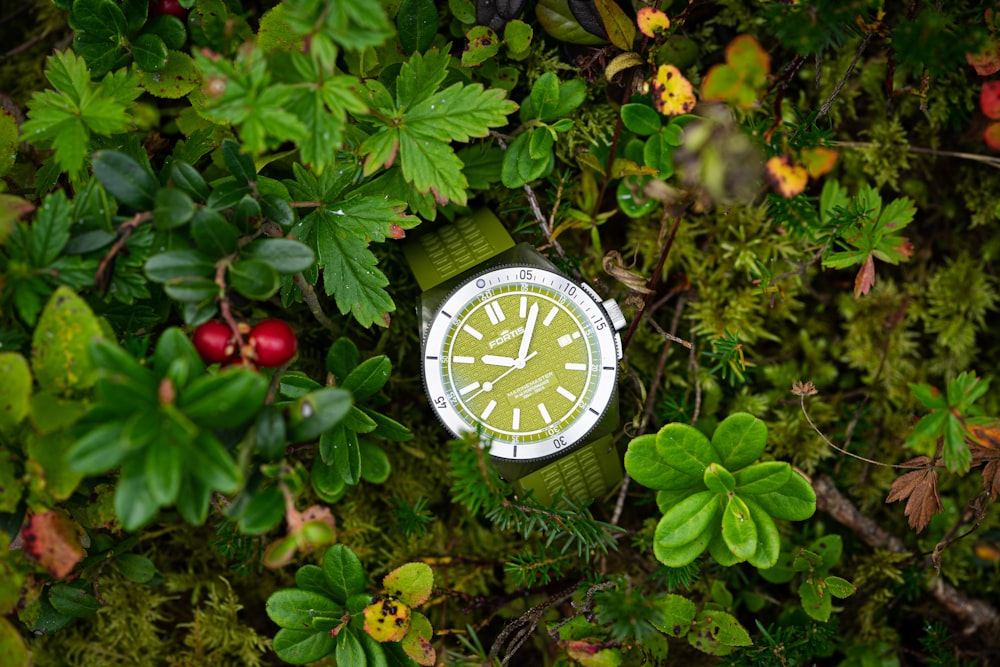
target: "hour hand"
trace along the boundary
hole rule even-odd
[[[505,367],[513,367],[517,361],[514,358],[502,356],[490,355],[485,355],[481,357],[482,363],[489,365]]]

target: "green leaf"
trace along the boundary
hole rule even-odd
[[[703,478],[705,468],[712,462],[721,463],[720,457],[706,436],[694,427],[684,424],[672,423],[664,426],[658,433],[656,437],[656,449],[659,457],[681,473],[699,480]]]
[[[367,659],[365,653],[353,627],[349,626],[341,631],[337,636],[336,643],[336,657],[338,665],[349,665],[359,667],[367,667]]]
[[[166,64],[157,72],[138,71],[138,80],[142,87],[153,96],[166,99],[181,99],[190,93],[199,85],[201,78],[192,58],[187,54],[177,50],[168,50]]]
[[[117,556],[114,560],[114,564],[124,577],[130,581],[142,584],[150,582],[156,574],[156,569],[152,561],[148,558],[139,554],[125,553]]]
[[[145,24],[145,31],[159,36],[163,41],[168,49],[182,49],[187,39],[187,31],[183,22],[175,16],[165,14],[153,17]]]
[[[519,134],[509,146],[503,157],[501,175],[501,180],[506,187],[514,189],[522,187],[527,183],[542,177],[550,170],[553,155],[549,154],[547,160],[537,160],[531,157],[531,138],[538,132],[549,133],[544,128]]]
[[[279,487],[272,485],[255,494],[247,505],[239,519],[239,527],[241,532],[248,535],[261,535],[274,528],[284,518],[285,512],[284,498]]]
[[[278,631],[273,640],[272,645],[279,658],[286,663],[300,665],[317,661],[333,652],[337,641],[327,632],[316,632],[307,630],[283,628]]]
[[[593,0],[594,5],[600,14],[609,41],[623,51],[630,51],[635,38],[636,28],[635,23],[614,0]]]
[[[801,601],[803,610],[812,618],[821,622],[827,622],[831,616],[832,610],[832,596],[826,594],[812,579],[806,579],[798,586],[798,591]]]
[[[66,583],[55,583],[49,589],[49,601],[56,610],[63,614],[74,617],[85,617],[95,614],[101,606],[98,600],[84,589]]]
[[[182,190],[173,188],[160,188],[156,193],[154,201],[153,216],[154,225],[159,229],[166,230],[172,229],[183,225],[190,221],[195,212],[194,204],[189,195]]]
[[[85,475],[95,475],[103,473],[119,465],[129,452],[120,445],[120,438],[123,428],[119,422],[112,422],[92,429],[77,441],[68,454],[67,462],[73,470]]]
[[[535,117],[545,121],[553,119],[559,107],[560,91],[560,83],[558,78],[554,73],[546,72],[533,85],[529,97],[532,111]]]
[[[391,373],[392,363],[385,354],[370,358],[359,365],[343,380],[342,387],[350,391],[356,401],[362,401],[374,395],[385,385]]]
[[[694,620],[697,612],[696,604],[689,599],[677,594],[667,594],[656,602],[656,608],[660,614],[660,620],[652,624],[662,632],[674,638],[679,638],[685,636]]]
[[[492,29],[484,25],[478,25],[471,28],[466,35],[466,46],[462,53],[461,62],[462,66],[469,68],[478,66],[497,55],[501,45],[501,39]]]
[[[746,504],[739,496],[734,495],[729,499],[722,516],[722,534],[728,548],[741,560],[746,560],[752,557],[758,549],[757,527]]]
[[[324,555],[322,567],[334,601],[342,605],[346,604],[350,596],[363,593],[365,588],[365,574],[360,561],[352,550],[342,545],[337,544],[330,547]]]
[[[359,443],[362,461],[361,468],[361,478],[371,483],[380,484],[384,483],[388,478],[391,472],[391,464],[388,456],[384,450],[379,446],[364,439],[359,439]]]
[[[144,32],[131,41],[131,52],[136,64],[144,70],[151,72],[158,72],[165,67],[168,56],[167,46],[162,37],[152,32]]]
[[[314,439],[337,424],[349,411],[353,403],[351,393],[339,388],[324,388],[308,393],[297,400],[289,407],[289,422],[291,439],[296,442]]]
[[[153,175],[131,157],[118,151],[105,150],[97,152],[93,161],[93,172],[110,194],[126,205],[136,210],[145,211],[153,209],[156,195],[159,185]]]
[[[766,569],[774,567],[780,557],[780,534],[774,520],[758,505],[752,499],[744,496],[743,501],[750,512],[750,516],[757,529],[757,547],[755,552],[747,559],[750,564],[759,569]]]
[[[193,472],[187,472],[184,477],[180,493],[176,503],[176,507],[180,515],[189,523],[197,526],[202,525],[206,522],[210,496],[213,489],[194,476]]]
[[[175,502],[180,489],[184,463],[183,450],[179,447],[175,446],[165,438],[159,438],[146,450],[145,463],[145,473],[148,490],[154,501],[161,505],[169,505]]]
[[[43,204],[38,210],[35,220],[31,228],[30,241],[30,252],[32,265],[39,268],[47,267],[56,261],[70,237],[70,227],[72,222],[70,214],[70,205],[63,192],[59,191],[45,197]]]
[[[843,599],[852,595],[856,592],[856,587],[851,583],[845,579],[835,576],[826,576],[823,580],[828,592],[835,597]]]
[[[691,495],[665,513],[657,529],[657,542],[664,547],[673,547],[685,545],[699,537],[718,515],[720,508],[719,495],[706,490]]]
[[[436,3],[432,0],[402,0],[396,18],[396,23],[399,40],[406,53],[411,54],[416,51],[425,51],[430,47],[437,33],[438,23],[438,16]]]
[[[637,482],[652,489],[677,490],[698,489],[702,483],[702,476],[687,474],[670,465],[669,460],[661,455],[657,443],[659,436],[655,434],[646,434],[633,439],[629,444],[624,458],[626,471]]]
[[[27,361],[19,352],[0,352],[0,377],[4,378],[0,385],[0,432],[9,430],[21,422],[29,413],[33,380]]]
[[[340,385],[344,380],[360,362],[360,353],[355,343],[350,338],[342,337],[334,341],[328,351],[326,362],[327,371],[333,374]]]
[[[187,458],[194,481],[200,481],[206,489],[226,493],[234,493],[242,483],[242,477],[238,468],[230,455],[214,436],[202,430],[193,446],[187,447]]]
[[[776,491],[784,486],[792,474],[792,468],[788,463],[779,461],[768,461],[750,465],[736,472],[734,477],[738,493],[743,496],[747,496]]]
[[[86,302],[67,287],[61,286],[55,290],[41,314],[32,338],[31,366],[34,371],[35,379],[43,390],[56,394],[61,394],[91,387],[97,379],[96,369],[90,355],[90,344],[104,335],[97,319]]]
[[[716,493],[727,494],[732,492],[735,487],[735,481],[733,475],[720,465],[715,463],[711,463],[706,467],[703,479],[705,486],[711,491]]]
[[[361,458],[357,435],[354,431],[346,429],[342,424],[322,434],[320,446],[322,460],[339,472],[346,484],[353,485],[358,483],[360,476]]]
[[[415,607],[423,604],[429,599],[433,586],[433,572],[428,564],[414,562],[402,565],[389,573],[383,580],[383,586],[388,590],[389,594],[408,606]]]
[[[637,135],[644,136],[652,135],[658,133],[662,127],[662,120],[660,114],[654,109],[648,105],[636,103],[632,103],[623,105],[620,112],[622,120],[626,128]]]
[[[688,636],[689,643],[696,648],[711,655],[726,655],[731,647],[752,645],[752,640],[747,632],[735,617],[728,613],[715,610],[704,609],[698,614],[695,624]]]
[[[249,299],[266,300],[276,293],[280,287],[280,281],[278,273],[269,263],[254,259],[242,259],[230,267],[227,276],[232,288]]]
[[[198,377],[183,391],[178,401],[178,406],[191,420],[208,428],[235,428],[245,423],[256,415],[264,403],[267,391],[267,381],[256,372],[239,368],[235,368],[218,374]]]
[[[210,189],[199,171],[189,164],[181,161],[176,161],[171,165],[170,178],[174,187],[187,194],[189,198],[203,203],[210,196]]]
[[[310,629],[317,618],[332,619],[339,619],[344,613],[343,606],[336,603],[323,594],[310,591],[291,588],[279,590],[270,595],[266,603],[265,609],[269,618],[282,628],[301,629]]]
[[[287,442],[285,422],[280,410],[275,405],[267,404],[258,414],[254,429],[254,435],[257,453],[266,461],[276,461],[282,458],[286,450]]]
[[[268,239],[257,239],[242,249],[241,255],[246,258],[264,261],[280,274],[288,274],[304,271],[312,267],[315,262],[315,253],[306,245],[294,239],[280,238],[272,238]]]
[[[668,544],[665,542],[671,542],[676,524],[663,518],[658,522],[654,535],[653,549],[655,557],[662,563],[670,567],[682,567],[691,563],[708,547],[712,537],[718,533],[720,520],[716,519],[707,525],[702,532],[689,542],[681,545]]]
[[[314,491],[325,502],[332,503],[338,501],[346,492],[347,486],[343,476],[334,466],[324,463],[321,457],[316,457],[312,465],[310,481]]]
[[[204,371],[205,367],[193,344],[186,334],[179,327],[169,327],[161,334],[154,351],[153,358],[153,366],[157,373],[170,376],[168,369],[179,360],[184,361],[190,376],[200,376]],[[188,383],[175,376],[174,381],[179,385],[183,386]]]
[[[126,18],[119,6],[111,0],[74,0],[68,22],[75,31],[93,34],[96,37],[108,39],[125,34],[128,29]]]
[[[199,251],[193,250],[176,250],[159,253],[150,258],[146,263],[144,269],[146,277],[155,282],[164,283],[182,278],[203,277],[213,276],[215,271],[215,264],[210,257]]]
[[[799,521],[807,519],[816,511],[816,497],[814,489],[808,480],[801,474],[794,471],[784,486],[779,490],[752,496],[753,501],[757,503],[763,510],[773,518]]]
[[[140,467],[123,465],[121,475],[117,484],[114,499],[115,512],[125,529],[130,531],[138,529],[151,521],[160,507],[148,490]]]
[[[757,460],[766,448],[767,430],[765,423],[761,420],[746,413],[734,413],[722,421],[718,426],[712,436],[712,446],[721,458],[721,463],[727,470],[736,471]]]
[[[531,43],[533,36],[533,29],[530,25],[519,19],[508,21],[504,28],[504,42],[508,51],[508,55],[516,59],[521,59],[526,55]]]

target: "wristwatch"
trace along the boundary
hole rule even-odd
[[[412,234],[403,251],[422,291],[420,307],[423,379],[429,402],[443,425],[457,437],[475,431],[490,447],[491,462],[519,496],[531,491],[538,501],[550,506],[559,495],[584,502],[603,495],[622,480],[622,463],[612,437],[618,423],[617,381],[622,351],[619,331],[626,321],[614,300],[602,300],[591,287],[570,279],[528,243],[515,244],[494,213],[482,208],[471,215],[428,232]]]

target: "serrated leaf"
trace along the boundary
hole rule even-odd
[[[885,503],[907,500],[906,507],[904,513],[908,518],[910,527],[919,533],[928,525],[933,516],[943,510],[937,487],[938,474],[935,468],[927,467],[903,474],[892,483],[890,492],[886,499]],[[930,465],[929,457],[921,456],[907,462],[906,465]]]
[[[72,222],[70,214],[70,205],[63,192],[59,191],[46,197],[38,211],[31,229],[30,237],[30,252],[31,262],[34,267],[41,268],[48,267],[57,259],[70,237],[70,227]]]

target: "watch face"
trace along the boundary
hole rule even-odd
[[[582,287],[558,273],[532,266],[503,266],[476,276],[456,288],[441,306],[430,325],[424,349],[424,376],[429,399],[441,420],[454,435],[479,430],[491,444],[491,454],[504,459],[531,460],[551,456],[583,439],[599,422],[612,399],[617,380],[618,338],[602,306]]]

